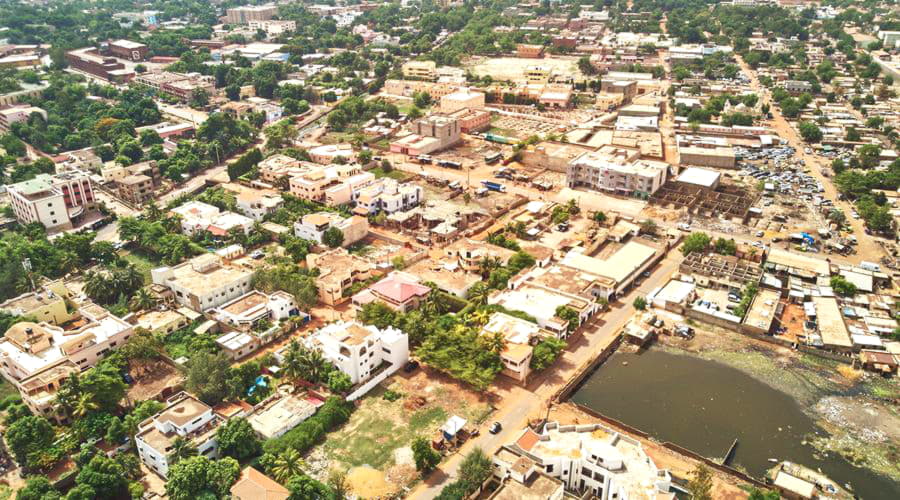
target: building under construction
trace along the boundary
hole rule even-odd
[[[724,214],[730,220],[746,223],[750,213],[750,209],[759,197],[740,187],[726,184],[720,184],[714,189],[710,189],[697,185],[674,181],[670,181],[656,191],[649,199],[650,203],[654,205],[678,210],[686,208],[688,213],[699,216],[717,218]]]
[[[759,263],[732,256],[726,256],[715,254],[706,254],[694,252],[687,255],[679,267],[679,271],[684,274],[690,274],[694,276],[697,284],[710,288],[723,288],[740,289],[750,283],[759,283],[762,275],[762,269]]]

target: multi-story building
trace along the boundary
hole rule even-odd
[[[376,181],[374,174],[367,172],[360,172],[345,178],[338,182],[332,184],[325,188],[324,204],[333,207],[352,204],[358,199],[362,190],[373,185]]]
[[[506,265],[510,259],[516,252],[505,248],[479,241],[463,238],[452,243],[444,248],[444,253],[451,262],[456,262],[462,271],[475,273],[480,272],[482,262],[486,259],[495,260],[502,265]]]
[[[332,189],[347,183],[355,186],[359,189],[375,181],[374,175],[368,172],[363,172],[359,165],[332,165],[325,167],[312,164],[306,164],[310,168],[303,173],[289,177],[289,187],[291,194],[303,199],[320,203],[327,203],[329,191],[331,189],[331,205],[338,205],[340,200],[348,204],[352,199],[353,189],[349,187],[336,189]]]
[[[319,268],[319,275],[315,280],[319,295],[319,299],[326,305],[334,305],[342,303],[350,299],[351,286],[355,283],[365,281],[376,275],[376,266],[368,260],[349,253],[344,248],[338,248],[319,254],[311,253],[307,255],[307,267],[312,268]]]
[[[135,76],[135,72],[126,68],[124,64],[112,57],[105,57],[99,54],[94,47],[89,47],[66,52],[66,60],[70,67],[84,72],[101,79],[114,83],[128,83]]]
[[[250,30],[260,30],[265,31],[268,36],[277,36],[281,34],[294,32],[296,29],[296,21],[278,20],[255,20],[248,23]]]
[[[461,133],[472,133],[481,131],[490,128],[491,120],[491,112],[481,109],[460,109],[448,115],[459,123]]]
[[[481,331],[479,335],[501,335],[505,341],[504,349],[499,353],[503,365],[502,374],[511,378],[522,384],[526,383],[531,370],[530,363],[533,356],[533,345],[543,336],[551,336],[550,332],[544,332],[537,324],[503,313],[497,312],[492,315]]]
[[[226,9],[226,13],[225,22],[229,24],[248,24],[253,21],[267,21],[272,19],[277,13],[277,7],[273,5],[261,5],[259,6],[244,6]]]
[[[38,97],[50,85],[46,83],[34,84],[24,83],[25,82],[19,84],[22,89],[11,92],[0,94],[0,107],[10,106],[19,102],[23,99],[30,97]]]
[[[394,366],[401,366],[409,360],[408,335],[393,327],[381,329],[373,325],[365,325],[355,322],[337,322],[325,326],[312,335],[307,342],[312,347],[321,349],[322,355],[349,377],[354,384],[364,382],[371,378],[384,363]]]
[[[666,181],[668,172],[668,165],[664,162],[640,159],[634,159],[634,154],[614,148],[605,147],[598,151],[583,154],[569,164],[566,174],[568,187],[582,187],[598,190],[607,191],[622,195],[647,198],[655,193]]]
[[[266,215],[274,212],[283,205],[284,201],[282,196],[273,192],[254,189],[246,189],[236,194],[236,207],[239,212],[248,217],[256,221],[262,221]]]
[[[134,82],[147,86],[156,90],[173,96],[183,101],[189,101],[193,96],[196,90],[205,92],[210,96],[215,94],[215,88],[214,79],[195,73],[186,74],[163,71],[161,72],[140,74],[135,76]]]
[[[451,117],[437,114],[415,120],[410,126],[411,134],[391,142],[390,146],[391,152],[406,154],[413,156],[430,154],[453,146],[461,140],[461,132],[459,122]]]
[[[365,216],[383,211],[389,214],[402,210],[408,210],[419,205],[424,200],[424,191],[421,186],[411,183],[401,184],[393,179],[383,178],[368,186],[359,190],[355,197],[355,204],[354,213]]]
[[[544,49],[544,45],[530,44],[517,44],[516,51],[517,57],[524,58],[543,58]]]
[[[485,93],[473,91],[467,87],[458,91],[444,96],[440,98],[440,113],[450,114],[461,109],[483,109],[485,105]]]
[[[420,279],[413,275],[399,271],[393,271],[388,276],[353,296],[352,301],[354,306],[360,308],[371,302],[379,302],[396,311],[404,313],[417,308],[431,294],[431,288],[422,284]]]
[[[301,161],[283,154],[275,154],[261,161],[257,166],[260,180],[274,186],[279,184],[284,179],[288,179],[291,177],[302,175],[310,170],[310,163]]]
[[[494,474],[502,480],[510,478],[517,482],[523,482],[522,476],[528,476],[535,470],[563,482],[566,491],[580,498],[596,498],[600,500],[630,500],[648,498],[674,500],[676,495],[672,489],[672,477],[668,471],[657,468],[652,458],[646,454],[640,441],[598,424],[563,426],[556,422],[545,424],[542,434],[526,428],[513,444],[504,446],[493,456]]]
[[[47,117],[46,111],[38,107],[27,105],[16,105],[6,108],[0,110],[0,132],[8,132],[11,128],[12,124],[25,121],[34,113],[41,115],[46,121]]]
[[[294,232],[297,237],[322,245],[324,234],[328,229],[333,228],[340,230],[344,237],[342,246],[346,247],[354,244],[367,236],[369,227],[367,217],[353,216],[346,218],[334,212],[321,212],[305,215],[294,224]]]
[[[63,381],[72,373],[78,373],[94,366],[104,354],[123,345],[132,333],[132,326],[96,304],[88,304],[78,310],[79,321],[64,323],[60,326],[54,326],[48,323],[19,322],[11,326],[0,343],[0,373],[21,392],[23,401],[34,414],[41,415],[59,422],[65,422],[68,417],[65,412],[56,406],[56,393]]]
[[[299,309],[293,296],[283,291],[278,291],[268,294],[254,290],[216,308],[212,312],[213,316],[222,323],[227,324],[242,331],[248,331],[252,329],[262,321],[266,320],[276,322],[299,314]]]
[[[199,231],[209,231],[215,237],[226,237],[231,229],[240,228],[246,235],[252,229],[254,221],[248,217],[229,211],[222,212],[219,208],[196,200],[193,200],[171,210],[172,213],[181,217],[182,231],[190,236]]]
[[[0,311],[16,316],[30,318],[55,325],[60,325],[74,318],[74,314],[70,312],[67,302],[69,298],[69,292],[62,280],[45,283],[38,291],[29,292],[0,303]]]
[[[140,174],[138,175],[130,175],[117,182],[118,189],[117,190],[118,197],[125,201],[134,205],[141,205],[146,201],[152,198],[154,194],[154,183],[152,178],[146,175]]]
[[[433,61],[417,61],[413,60],[407,62],[402,65],[402,72],[405,77],[432,81],[436,79],[436,63]]]
[[[218,458],[218,445],[216,437],[216,429],[225,421],[212,408],[193,396],[184,391],[167,400],[167,406],[157,414],[143,421],[139,426],[135,439],[138,454],[144,464],[163,478],[167,476],[171,462],[171,454],[175,440],[179,437],[185,439],[197,449],[198,454],[210,458]]]
[[[809,82],[800,80],[787,80],[783,82],[782,81],[782,85],[787,92],[797,95],[806,92],[811,92],[812,86]]]
[[[176,301],[196,311],[201,312],[220,306],[251,291],[251,282],[254,273],[243,268],[225,262],[216,254],[203,254],[177,266],[156,268],[151,271],[152,283],[168,287],[173,291]]]
[[[39,223],[52,230],[72,228],[73,219],[77,220],[87,211],[95,207],[95,199],[90,177],[83,173],[74,171],[55,175],[41,174],[30,180],[7,186],[12,207],[18,221],[23,224]]]
[[[148,46],[144,44],[123,39],[115,41],[109,42],[108,47],[108,51],[114,56],[132,61],[142,61],[146,59],[149,48]]]

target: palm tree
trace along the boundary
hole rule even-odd
[[[172,451],[169,456],[170,465],[173,465],[183,459],[198,455],[198,450],[189,440],[181,436],[177,436],[172,443]]]
[[[156,299],[144,288],[140,288],[129,301],[129,310],[134,311],[147,310],[156,306]]]
[[[162,217],[162,211],[155,201],[151,199],[145,207],[145,212],[149,221],[159,221]]]
[[[479,272],[483,278],[487,278],[491,271],[501,266],[502,263],[499,257],[484,256],[479,263]]]
[[[506,346],[506,337],[500,332],[494,332],[494,333],[481,336],[481,341],[486,349],[492,352],[499,353],[503,351]]]
[[[486,283],[479,281],[474,284],[469,290],[467,296],[468,300],[478,305],[484,305],[487,301],[490,291]]]
[[[473,312],[468,315],[466,319],[467,324],[471,324],[479,327],[485,325],[488,321],[490,317],[491,313],[489,311],[482,309]]]
[[[289,448],[276,458],[271,470],[272,474],[277,481],[281,483],[285,483],[295,476],[303,473],[303,469],[308,466],[299,453],[293,448]]]
[[[284,376],[290,379],[295,380],[302,378],[303,372],[303,361],[301,358],[302,354],[300,345],[296,340],[292,340],[289,345],[287,350],[284,356],[284,360],[282,364]]]
[[[328,366],[329,362],[325,359],[320,350],[316,349],[306,349],[301,355],[302,363],[302,370],[306,379],[312,382],[320,382],[325,376],[328,371]]]
[[[99,405],[94,399],[93,395],[89,393],[82,393],[75,404],[72,413],[74,417],[82,418],[90,413],[99,409]]]
[[[84,290],[85,294],[93,300],[103,304],[107,304],[115,300],[116,295],[112,285],[111,281],[108,277],[106,272],[99,272],[91,271],[86,274]]]

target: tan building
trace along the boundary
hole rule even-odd
[[[518,44],[516,48],[516,53],[518,57],[523,58],[543,58],[544,49],[544,45],[528,44]]]
[[[174,267],[163,267],[151,270],[151,276],[154,284],[166,286],[173,291],[176,301],[198,312],[217,307],[250,291],[253,272],[241,267],[224,262],[217,254],[203,254]]]
[[[342,303],[350,299],[349,290],[354,283],[367,280],[376,275],[376,267],[371,261],[349,254],[344,248],[338,248],[319,254],[311,253],[307,255],[307,267],[312,268],[318,268],[320,273],[316,279],[316,283],[319,293],[319,298],[323,304],[331,306]]]
[[[474,91],[468,88],[464,88],[459,91],[444,96],[440,98],[440,112],[447,114],[463,109],[470,109],[474,110],[483,109],[485,105],[485,94],[483,93]]]
[[[341,246],[348,247],[365,238],[368,234],[369,225],[367,217],[353,216],[346,218],[337,213],[331,212],[320,212],[306,215],[296,222],[294,226],[294,234],[298,237],[322,245],[325,232],[334,227],[341,231],[344,237]]]
[[[142,175],[131,175],[124,178],[118,182],[118,196],[123,200],[134,205],[141,205],[146,201],[154,197],[154,185],[153,181],[149,176]]]
[[[461,132],[459,122],[452,117],[440,115],[431,115],[412,122],[410,126],[411,134],[391,142],[390,147],[392,152],[406,154],[412,156],[425,155],[452,147],[461,141]]]
[[[399,271],[393,271],[385,278],[353,296],[352,301],[354,306],[359,308],[372,302],[379,302],[396,311],[404,313],[417,308],[431,294],[431,288],[422,284],[416,276]]]
[[[405,78],[414,78],[431,81],[437,79],[436,68],[436,63],[433,61],[408,61],[402,65],[402,72]]]
[[[543,331],[537,324],[503,313],[494,313],[490,318],[487,324],[481,330],[480,335],[501,335],[505,341],[505,345],[500,355],[503,366],[502,374],[511,378],[523,385],[526,383],[531,370],[530,365],[533,355],[533,346],[542,336],[553,336]]]
[[[272,19],[277,13],[277,7],[274,5],[262,5],[258,6],[243,6],[234,8],[230,8],[226,10],[225,22],[229,24],[248,24],[252,21],[266,21]]]
[[[484,242],[464,238],[456,241],[444,248],[444,252],[448,259],[457,261],[461,269],[466,272],[478,273],[480,270],[481,263],[486,259],[499,261],[502,265],[506,265],[510,259],[516,252],[511,250]]]
[[[283,486],[251,466],[247,466],[241,472],[240,478],[230,489],[231,497],[235,500],[287,500],[290,495],[290,491]]]
[[[61,279],[44,284],[38,292],[29,292],[8,300],[0,304],[0,311],[25,318],[30,318],[39,322],[46,322],[58,326],[74,318],[76,315],[71,312],[67,302],[70,293]]]

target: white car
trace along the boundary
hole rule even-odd
[[[854,212],[851,212],[851,217],[854,219],[860,219],[860,215],[856,211],[852,211]]]

